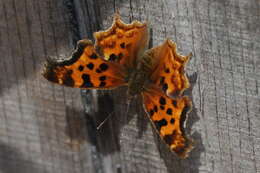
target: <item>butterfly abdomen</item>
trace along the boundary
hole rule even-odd
[[[146,74],[142,71],[138,70],[134,70],[136,71],[133,71],[129,79],[128,84],[128,95],[130,96],[134,96],[142,92],[143,91],[143,87],[145,82]]]

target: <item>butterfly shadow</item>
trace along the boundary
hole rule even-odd
[[[91,139],[98,149],[98,151],[105,155],[108,155],[115,152],[120,151],[120,136],[123,132],[122,133],[122,129],[126,125],[133,119],[136,114],[140,114],[144,115],[144,113],[142,105],[142,101],[139,97],[132,100],[131,101],[130,105],[125,104],[127,96],[126,95],[126,88],[122,87],[117,89],[113,91],[100,91],[98,94],[98,110],[95,114],[93,119],[90,115],[87,118],[87,122],[88,134],[92,135]],[[138,132],[137,139],[142,137],[144,132],[147,128],[148,120],[143,116],[137,116],[137,126]],[[102,123],[101,127],[98,130],[97,127]]]
[[[66,106],[66,118],[65,133],[66,137],[65,142],[73,151],[78,151],[81,149],[82,143],[83,145],[86,141],[87,143],[86,134],[86,128],[85,123],[86,123],[84,115],[84,112],[74,108],[70,106]]]
[[[98,111],[92,115],[87,115],[86,118],[88,134],[92,143],[96,146],[98,151],[103,155],[109,155],[112,153],[120,151],[119,136],[122,127],[129,121],[123,118],[132,119],[132,114],[130,110],[128,114],[129,116],[127,117],[124,115],[126,108],[121,102],[125,102],[124,97],[119,97],[115,100],[114,95],[120,93],[121,96],[124,92],[119,89],[119,93],[113,93],[116,91],[99,91],[97,94],[97,104],[95,109]]]
[[[114,100],[111,96],[109,92],[100,92],[98,95],[98,107],[99,107],[98,111],[95,116],[96,118],[96,127],[98,127],[102,122],[102,126],[96,131],[97,135],[99,147],[99,150],[102,154],[107,155],[111,153],[113,153],[120,150],[119,140],[118,136],[120,129],[118,128],[118,124],[116,124],[117,120],[117,115],[115,111],[115,105]]]
[[[195,142],[193,150],[190,152],[188,158],[184,159],[179,158],[175,153],[169,151],[167,147],[161,140],[158,136],[155,139],[160,152],[160,154],[166,165],[168,172],[175,173],[173,172],[191,173],[189,172],[198,173],[199,171],[199,166],[201,165],[200,160],[200,156],[203,151],[205,151],[205,147],[203,146],[201,134],[196,131],[191,135],[191,137]],[[199,117],[197,113],[197,108],[193,104],[193,108],[191,112],[189,113],[189,117],[186,124],[186,128],[185,130],[188,135],[189,133],[190,135],[193,124],[199,120]],[[197,79],[197,74],[196,72],[189,76],[188,75],[189,82],[190,80],[191,87],[184,92],[184,95],[186,95],[190,97],[193,103],[193,99],[192,91],[196,83]]]

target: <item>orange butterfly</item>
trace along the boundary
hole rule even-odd
[[[146,23],[142,23],[135,21],[130,24],[125,24],[120,20],[120,16],[116,13],[112,26],[107,30],[94,33],[95,41],[95,45],[89,40],[80,40],[77,45],[77,48],[70,59],[61,61],[48,60],[42,75],[48,80],[52,82],[67,86],[88,89],[112,89],[120,86],[127,85],[129,90],[127,92],[130,99],[138,94],[142,94],[145,109],[152,124],[164,142],[168,145],[170,149],[176,152],[180,157],[185,158],[192,147],[193,141],[185,136],[184,127],[184,123],[186,119],[186,115],[191,109],[191,102],[189,98],[182,95],[182,92],[189,87],[189,82],[184,72],[185,65],[189,59],[191,55],[185,56],[178,55],[176,51],[176,46],[174,42],[167,40],[162,44],[147,51],[148,39],[148,28]]]

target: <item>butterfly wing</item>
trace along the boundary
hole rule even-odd
[[[155,87],[150,87],[149,90],[142,93],[144,104],[144,106],[148,116],[156,130],[162,139],[169,147],[173,151],[179,156],[183,158],[187,157],[188,152],[192,149],[192,144],[193,144],[192,140],[186,137],[184,130],[184,125],[186,118],[186,114],[190,111],[191,105],[191,101],[187,97],[175,98],[170,98]]]
[[[152,58],[154,62],[153,72],[151,75],[151,80],[164,91],[167,95],[176,96],[180,95],[185,89],[189,87],[189,82],[184,72],[185,65],[189,59],[191,55],[191,54],[187,56],[184,56],[177,54],[176,45],[175,43],[169,40],[166,40],[163,44],[156,47],[150,50],[149,49],[149,54]]]
[[[115,14],[114,20],[112,26],[107,30],[94,33],[96,47],[100,52],[105,60],[114,61],[119,63],[129,69],[135,67],[137,62],[137,58],[142,54],[148,43],[148,35],[147,24],[135,21],[130,24],[125,24],[120,18],[119,14]]]
[[[120,86],[125,84],[125,79],[126,73],[123,68],[118,64],[101,59],[95,50],[93,45],[90,40],[82,40],[78,42],[76,51],[72,55],[71,59],[60,61],[48,60],[43,71],[43,76],[48,80],[62,85],[79,88],[93,88],[97,89],[102,88],[112,88]]]

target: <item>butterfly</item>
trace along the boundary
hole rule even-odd
[[[158,46],[147,50],[149,39],[148,27],[147,23],[142,23],[138,21],[134,21],[130,24],[125,24],[120,18],[119,14],[115,14],[112,26],[107,30],[94,33],[95,43],[87,39],[78,41],[76,49],[68,60],[48,60],[44,67],[43,76],[48,80],[55,83],[66,86],[85,89],[113,89],[122,86],[127,86],[127,92],[128,100],[138,95],[142,95],[143,103],[147,115],[156,131],[169,148],[182,158],[186,158],[193,147],[193,140],[187,137],[184,130],[184,125],[187,115],[190,111],[192,106],[191,100],[187,96],[183,96],[183,91],[189,87],[189,82],[185,74],[185,66],[192,54],[186,56],[178,55],[175,43],[168,39]]]

